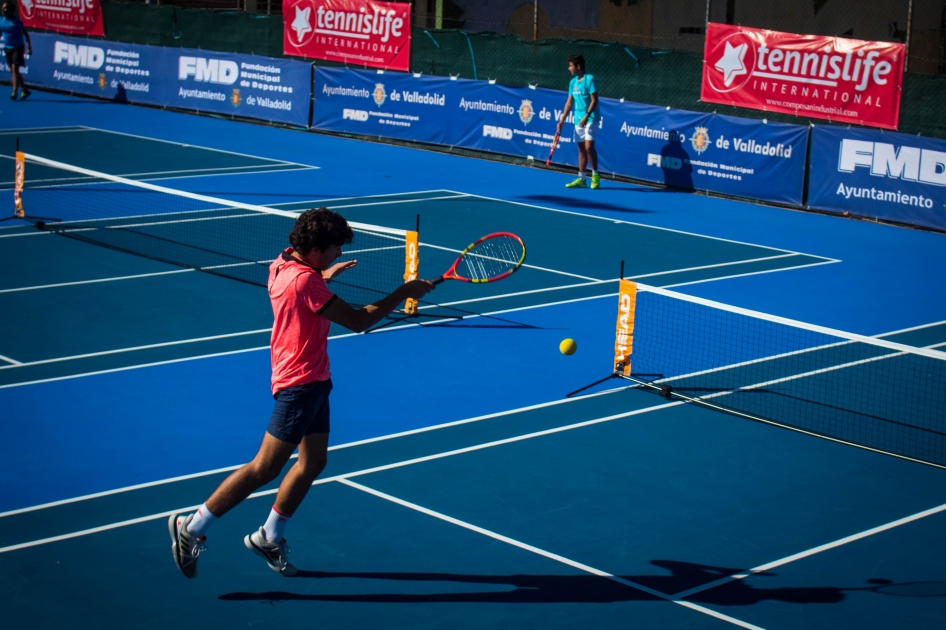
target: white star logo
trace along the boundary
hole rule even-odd
[[[743,62],[747,49],[747,44],[743,43],[734,48],[729,42],[726,42],[724,54],[715,64],[715,68],[724,74],[724,86],[729,87],[737,76],[747,74],[747,71]]]
[[[302,43],[304,36],[313,30],[310,22],[311,14],[311,7],[302,8],[298,6],[295,9],[295,17],[290,27],[296,32],[298,42]]]

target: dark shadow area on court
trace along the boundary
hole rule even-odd
[[[446,593],[347,593],[327,592],[323,594],[295,593],[285,591],[237,592],[221,595],[219,599],[227,601],[259,601],[272,603],[284,601],[322,601],[396,603],[462,603],[466,602],[520,604],[565,603],[607,603],[631,601],[660,601],[658,597],[618,581],[592,575],[477,575],[446,573],[404,572],[337,572],[301,571],[293,579],[337,580],[337,579],[470,584],[494,587],[478,591]],[[868,586],[847,588],[830,586],[757,588],[740,579],[736,579],[691,596],[685,600],[701,604],[725,606],[746,606],[768,601],[778,601],[797,604],[834,604],[842,602],[846,597],[845,592],[863,591],[903,597],[946,597],[946,582],[894,582],[883,579],[869,579]],[[671,575],[620,576],[625,580],[668,595],[702,584],[708,584],[720,579],[746,573],[746,569],[727,568],[670,560],[655,560],[650,563],[669,571]],[[774,577],[776,573],[758,573],[752,577]],[[365,583],[360,581],[358,590],[364,590]],[[337,583],[333,583],[331,591],[337,591]]]

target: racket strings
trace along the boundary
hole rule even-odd
[[[464,255],[456,270],[457,274],[475,281],[482,281],[502,275],[515,269],[520,265],[523,257],[524,247],[519,239],[509,236],[501,236],[488,239],[478,244]]]

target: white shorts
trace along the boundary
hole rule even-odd
[[[594,141],[596,140],[597,125],[593,123],[582,127],[575,125],[575,140],[579,142]]]

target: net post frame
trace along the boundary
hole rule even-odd
[[[41,229],[47,221],[56,222],[60,221],[60,219],[49,217],[41,217],[26,214],[26,209],[24,206],[22,197],[25,185],[26,154],[20,150],[20,140],[18,136],[16,140],[15,161],[14,212],[12,216],[0,218],[0,223],[11,220],[23,220],[31,223]]]

